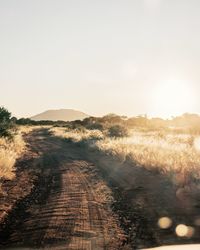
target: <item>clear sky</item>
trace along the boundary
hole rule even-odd
[[[200,94],[200,0],[194,0],[0,0],[0,104],[8,108],[16,116],[30,116],[48,109],[71,108],[83,111],[92,115],[102,115],[108,113],[115,113],[127,115],[147,114],[157,116],[168,116],[186,112],[193,112],[200,113],[200,106],[198,101]]]

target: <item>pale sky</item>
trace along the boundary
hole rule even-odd
[[[200,0],[195,0],[0,0],[0,104],[8,108],[14,115],[27,117],[44,111],[48,109],[71,108],[85,112],[91,115],[102,115],[108,113],[116,113],[131,116],[142,114],[157,116],[167,116],[187,112],[193,112],[200,113],[200,59]]]

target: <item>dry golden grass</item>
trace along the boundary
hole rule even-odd
[[[28,126],[22,125],[24,126],[19,126],[18,128],[18,132],[22,133],[23,134],[27,134],[31,132],[35,129],[36,129],[36,126]]]
[[[15,134],[12,139],[4,138],[0,138],[0,178],[11,179],[15,176],[14,170],[14,166],[17,159],[22,155],[26,148],[26,145],[23,139],[23,134],[27,134],[31,132],[31,131],[36,128],[32,126],[20,126],[17,130]]]
[[[35,126],[29,125],[21,125],[19,126],[18,127],[18,131],[22,133],[23,134],[27,134],[33,131],[33,130],[45,128],[51,128],[51,126],[47,125],[33,125]]]
[[[56,136],[63,138],[70,139],[75,142],[79,142],[84,140],[95,139],[102,139],[104,137],[102,132],[98,130],[89,130],[85,129],[81,130],[71,130],[67,128],[50,128],[52,129],[48,130]]]
[[[195,137],[188,134],[175,134],[155,132],[143,132],[133,131],[132,137],[127,138],[117,139],[113,139],[107,138],[103,140],[96,142],[96,147],[100,150],[119,157],[122,161],[127,159],[127,158],[139,166],[143,166],[148,169],[151,170],[155,169],[170,176],[174,179],[175,183],[179,185],[183,183],[185,184],[191,181],[191,179],[199,179],[200,177],[199,171],[200,167],[200,141],[199,137]]]
[[[169,176],[173,180],[176,185],[185,185],[194,180],[200,178],[200,137],[183,133],[175,133],[171,131],[149,131],[133,130],[130,137],[117,139],[107,137],[97,130],[93,131],[87,130],[80,131],[76,130],[69,130],[58,128],[53,128],[52,131],[55,135],[65,138],[69,138],[76,142],[83,140],[88,140],[88,145],[113,156],[117,156],[119,160],[123,161],[128,160],[138,166],[142,166],[150,170],[156,170]],[[95,136],[101,140],[92,141],[88,139],[90,139]]]
[[[14,176],[14,170],[13,168],[17,158],[21,155],[25,147],[25,144],[22,138],[22,136],[20,132],[19,134],[15,135],[13,139],[11,140],[6,139],[4,138],[0,138],[0,178],[12,179]]]

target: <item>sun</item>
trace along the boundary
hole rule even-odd
[[[183,81],[175,80],[170,80],[158,85],[153,90],[152,97],[152,107],[150,112],[155,116],[159,116],[165,118],[170,118],[171,116],[175,116],[180,115],[187,112],[192,112],[193,109],[194,111],[195,105],[195,95],[194,91],[191,86],[187,83]]]

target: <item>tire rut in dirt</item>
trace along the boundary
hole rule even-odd
[[[16,202],[15,206],[12,210],[8,215],[3,223],[1,224],[0,229],[0,248],[3,249],[8,245],[14,245],[20,242],[24,244],[25,244],[30,241],[30,238],[25,237],[24,231],[27,231],[24,227],[24,222],[29,219],[30,215],[29,208],[36,205],[36,204],[40,206],[41,204],[45,203],[45,201],[49,194],[51,189],[55,187],[52,186],[52,180],[56,177],[52,175],[47,175],[47,177],[45,173],[42,173],[41,175],[37,177],[35,183],[34,182],[34,187],[29,195],[22,199]],[[18,229],[21,233],[17,236]],[[36,241],[35,243],[36,247],[38,244]],[[60,177],[58,176],[57,176],[58,179]]]
[[[74,250],[99,249],[107,249],[111,250],[122,249],[122,244],[125,236],[123,230],[120,228],[118,219],[111,210],[110,199],[112,195],[108,192],[109,199],[106,195],[108,188],[100,176],[95,166],[88,162],[83,160],[85,158],[80,148],[75,145],[50,135],[45,129],[32,133],[27,140],[30,146],[30,150],[22,165],[20,161],[17,168],[20,176],[26,170],[31,172],[27,177],[26,182],[22,186],[25,193],[28,181],[32,181],[32,186],[23,198],[12,200],[12,209],[0,225],[0,249],[30,248],[65,249]],[[102,199],[102,194],[98,195],[98,186],[102,188],[105,198]],[[15,186],[19,180],[18,176],[10,186]],[[39,156],[36,160],[30,158],[33,156]]]
[[[90,177],[81,172],[81,162],[64,163],[59,167],[53,170],[45,176],[41,177],[35,188],[29,196],[19,202],[16,207],[7,219],[5,226],[1,230],[1,236],[2,248],[11,247],[30,247],[54,249],[110,249],[120,249],[121,244],[120,240],[114,240],[117,233],[117,226],[114,220],[110,219],[111,215],[103,206],[96,201],[95,195],[92,187]],[[113,232],[109,232],[109,226],[113,227]],[[85,162],[83,167],[85,169]]]

